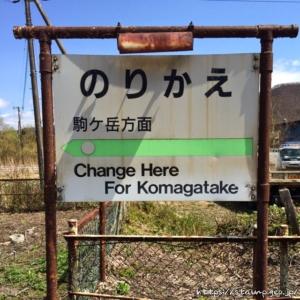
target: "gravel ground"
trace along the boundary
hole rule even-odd
[[[223,244],[211,245],[205,244],[161,243],[118,243],[113,246],[107,260],[107,283],[99,285],[99,292],[107,294],[126,293],[130,296],[152,299],[188,300],[193,299],[252,299],[251,297],[241,294],[241,288],[245,291],[252,289],[252,246],[248,244]],[[1,231],[0,236],[0,275],[12,264],[29,265],[35,258],[44,256],[44,213],[0,214]],[[0,299],[42,299],[41,293],[38,294],[28,286],[7,283],[0,285]],[[289,290],[300,296],[300,245],[291,247],[289,254]],[[273,292],[277,292],[279,288],[279,248],[276,244],[270,246],[269,265],[269,281],[268,285]],[[67,220],[71,218],[79,219],[87,212],[84,210],[58,211],[58,245],[64,245],[63,232],[67,230]],[[24,234],[26,240],[20,244],[11,243],[9,236],[15,233]],[[224,293],[221,295],[207,295],[207,293]],[[66,296],[65,289],[61,294],[64,300]],[[227,295],[231,292],[235,295]],[[125,290],[129,287],[129,292]]]
[[[30,267],[30,264],[35,260],[39,258],[44,258],[45,254],[44,212],[36,212],[34,213],[17,213],[13,214],[5,213],[0,213],[0,222],[1,226],[0,239],[0,280],[6,269],[13,265],[18,267],[25,268]],[[10,283],[8,281],[0,283],[0,299],[42,299],[41,295],[44,292],[36,292],[30,285],[26,286],[26,283],[22,282],[19,284]],[[84,210],[70,210],[66,211],[58,211],[57,214],[58,238],[58,247],[64,247],[65,244],[63,236],[63,232],[68,230],[67,225],[67,220],[71,218],[80,218],[87,212]],[[13,234],[22,234],[25,238],[24,242],[18,244],[10,241],[10,236]]]

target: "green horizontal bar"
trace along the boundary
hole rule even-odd
[[[125,140],[115,139],[102,139],[88,140],[76,139],[72,140],[62,147],[65,152],[75,157],[82,157],[86,156],[95,157],[132,157],[136,156],[140,157],[163,156],[251,156],[253,153],[253,138],[227,138],[229,139],[219,138],[215,139],[134,139],[129,139]]]

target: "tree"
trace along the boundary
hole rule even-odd
[[[4,117],[0,117],[0,131],[2,131],[10,129],[10,126],[6,124],[3,118]]]
[[[35,132],[33,127],[27,127],[23,128],[21,133],[23,137],[23,153],[21,153],[20,141],[17,130],[5,123],[4,119],[0,116],[0,164],[5,164],[11,162],[17,163],[21,162],[22,154],[25,158],[25,162],[31,163],[36,161],[36,149],[35,136]]]

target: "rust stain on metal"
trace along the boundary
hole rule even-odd
[[[296,37],[298,33],[298,27],[294,25],[288,26],[277,26],[271,25],[259,26],[195,26],[191,27],[187,26],[177,27],[173,26],[157,27],[150,26],[146,27],[65,27],[39,26],[14,27],[14,34],[16,38],[34,38],[40,40],[40,61],[42,85],[44,137],[45,183],[44,189],[45,197],[46,223],[46,247],[47,269],[47,299],[57,300],[56,235],[56,203],[54,133],[53,118],[52,72],[51,49],[50,43],[51,39],[60,38],[116,38],[121,34],[135,33],[144,35],[148,33],[146,40],[142,42],[137,40],[127,48],[137,48],[152,51],[151,46],[157,50],[160,46],[163,52],[167,45],[172,45],[172,40],[179,39],[179,33],[189,34],[194,38],[238,38],[252,37],[261,39],[261,70],[260,114],[258,186],[258,222],[257,245],[256,288],[261,291],[267,290],[267,260],[268,240],[272,240],[268,235],[267,227],[268,223],[269,177],[269,130],[271,122],[270,118],[272,57],[272,44],[273,38],[282,37]],[[235,237],[215,238],[205,237],[206,242],[238,242],[254,240],[256,237],[242,238]],[[65,236],[66,239],[85,239],[90,240],[97,239],[104,240],[105,236]],[[171,35],[161,40],[153,37],[155,33],[159,33],[158,37],[171,32]],[[139,237],[136,240],[145,241],[157,240],[156,236],[152,238]],[[185,241],[200,240],[204,238],[186,237]],[[178,240],[178,238],[171,237],[171,240]],[[264,299],[261,294],[257,299]],[[126,44],[125,40],[119,44]]]
[[[155,33],[127,33],[119,34],[118,39],[118,48],[121,53],[127,53],[150,52],[155,52],[178,51],[184,51],[193,50],[193,32],[157,32]]]
[[[70,292],[69,295],[74,296],[83,296],[96,298],[105,299],[109,299],[130,300],[151,300],[148,298],[141,298],[125,296],[118,295],[114,295],[102,294],[86,292]]]
[[[72,240],[68,240],[67,242],[68,254],[68,269],[69,267],[68,274],[68,291],[69,293],[72,291],[74,280],[74,272],[76,265],[77,256],[76,245],[76,241]],[[72,299],[74,298],[69,298]]]
[[[96,214],[97,216],[99,212],[97,207],[96,209],[95,207],[95,209],[91,211],[84,215],[84,216],[78,223],[78,229],[79,231],[87,224],[96,217]]]
[[[57,262],[56,258],[57,252],[57,243],[56,204],[57,199],[55,177],[56,179],[55,166],[55,151],[54,130],[53,105],[52,82],[52,67],[51,46],[51,42],[45,34],[40,41],[40,62],[41,84],[43,107],[43,126],[44,169],[44,190],[45,212],[46,245],[46,260],[47,270],[46,274],[47,284],[47,299],[52,300],[57,300]]]
[[[260,73],[260,100],[259,123],[259,147],[258,151],[257,190],[258,205],[257,226],[258,230],[257,235],[256,255],[257,259],[256,264],[256,274],[254,281],[258,290],[263,291],[267,290],[268,272],[267,268],[268,252],[268,209],[270,193],[269,176],[269,154],[270,144],[269,140],[271,124],[271,77],[273,65],[272,62],[272,55],[273,35],[272,31],[266,31],[261,40]],[[261,293],[256,299],[264,299],[264,297]]]
[[[201,242],[216,243],[238,243],[236,242],[245,243],[252,243],[257,240],[257,236],[158,236],[144,235],[146,236],[138,235],[93,235],[83,234],[75,235],[65,234],[64,237],[67,240],[72,239],[78,241],[97,241],[102,240],[110,242],[110,241],[121,242],[193,242],[197,243]],[[276,243],[284,240],[290,243],[300,243],[300,236],[294,235],[292,236],[268,236],[268,239],[272,242]]]
[[[78,230],[80,231],[83,227],[94,219],[99,213],[99,208],[96,208],[91,211],[90,211],[83,216],[78,222]],[[112,206],[111,205],[111,203],[106,203],[106,207]]]
[[[261,38],[266,32],[271,31],[274,38],[281,37],[296,37],[298,33],[298,26],[294,25],[280,26],[282,25],[258,25],[256,26],[194,26],[191,28],[188,26],[134,26],[126,27],[110,26],[76,27],[66,27],[44,26],[15,26],[13,30],[15,38],[32,38],[39,39],[44,35],[48,36],[50,39],[61,38],[65,39],[76,38],[99,38],[106,39],[117,38],[120,33],[138,33],[171,32],[191,32],[194,38],[216,38],[220,37],[235,38],[245,38],[249,37],[256,38]]]

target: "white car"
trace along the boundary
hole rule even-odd
[[[279,160],[279,164],[278,164],[281,169],[294,168],[299,168],[300,170],[300,143],[295,143],[290,142],[292,143],[286,143],[281,145],[279,149],[279,157],[278,155]]]

